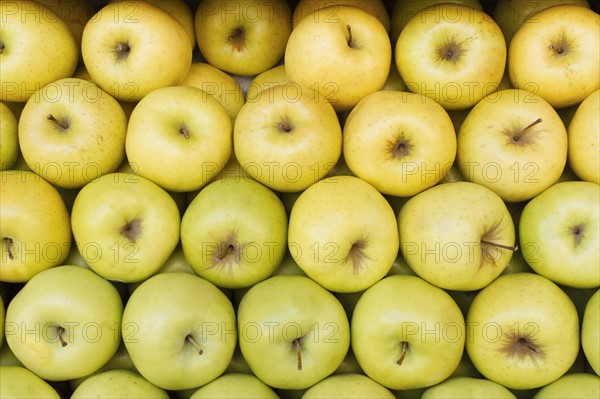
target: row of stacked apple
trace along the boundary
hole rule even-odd
[[[517,90],[518,77],[504,75],[507,46],[497,23],[476,8],[448,5],[428,9],[398,34],[394,69],[386,14],[336,6],[320,9],[298,27],[273,17],[291,15],[284,2],[236,2],[228,5],[205,1],[198,4],[191,35],[169,15],[143,2],[112,2],[86,21],[80,44],[85,67],[41,85],[42,71],[34,71],[34,80],[3,74],[3,100],[18,111],[18,119],[4,106],[2,123],[18,122],[20,163],[2,174],[3,282],[27,283],[36,274],[39,287],[16,292],[5,327],[7,340],[18,361],[49,381],[74,380],[98,371],[123,343],[137,372],[158,389],[187,391],[217,380],[229,368],[237,345],[262,391],[297,394],[326,379],[350,356],[356,364],[350,381],[328,380],[323,392],[347,396],[339,387],[365,383],[382,397],[430,387],[449,379],[467,355],[479,379],[453,382],[499,390],[498,396],[549,385],[583,360],[575,383],[580,389],[597,384],[597,319],[580,326],[584,313],[595,314],[598,280],[598,170],[588,166],[599,153],[584,140],[597,139],[598,82],[564,79],[572,88],[566,93],[553,81],[552,99],[540,78],[528,76]],[[405,65],[397,60],[412,60],[425,31],[462,21],[483,25],[480,47],[466,48],[445,39],[436,60],[456,66],[470,53],[486,55],[477,61],[494,68],[489,77],[433,76],[433,88],[418,74],[424,65]],[[255,25],[262,15],[282,41],[258,61],[220,59],[216,49],[200,48],[209,63],[193,63],[190,49],[211,42],[192,40],[225,27],[228,45],[238,50],[248,45],[251,29],[238,26],[243,16]],[[73,299],[96,290],[105,294],[102,311],[86,319],[45,320],[56,303],[35,293],[53,286],[57,297],[73,290]],[[3,15],[56,28],[60,19],[33,2],[3,1]],[[563,21],[589,19],[591,27],[577,33],[591,37],[597,32],[597,15],[584,6],[561,8]],[[81,350],[61,369],[39,362],[40,353],[79,346]],[[116,24],[142,30],[143,35],[114,37],[115,46],[102,53],[98,38]],[[173,31],[159,59],[136,60],[140,53],[152,55],[160,43],[149,41],[157,25]],[[174,343],[196,359],[179,365],[159,348]],[[351,52],[365,79],[339,73],[339,66]],[[513,117],[496,128],[497,138],[482,137],[498,109]],[[498,374],[503,362],[536,365],[537,379],[514,366],[507,377]],[[564,33],[550,44],[557,58],[574,52]],[[81,142],[67,153],[64,137],[74,136],[83,125],[92,146]],[[527,27],[551,26],[556,13],[539,14]],[[461,291],[475,292],[489,286],[475,301],[461,308]],[[51,64],[74,66],[80,51],[73,50]],[[145,66],[146,76],[131,75],[126,65],[134,60]],[[52,266],[72,263],[87,266],[95,272],[70,271]],[[105,280],[126,282],[135,295],[116,291]],[[540,330],[552,330],[560,339],[555,348],[543,339]],[[231,75],[257,75],[244,90]],[[547,307],[522,305],[535,295],[548,299]],[[321,31],[332,36],[317,47],[308,38]],[[325,53],[335,58],[328,76],[319,59]],[[500,153],[491,140],[509,142],[514,152]],[[76,49],[64,25],[59,42]],[[386,344],[387,365],[375,348],[378,340]],[[564,230],[564,244],[547,238],[557,230]],[[548,215],[558,202],[567,203],[569,210]],[[181,308],[195,327],[173,314],[173,308]],[[45,208],[21,200],[44,197]],[[304,278],[267,278],[275,274],[302,274]],[[99,377],[87,393],[108,386]],[[157,271],[188,271],[150,279]],[[592,38],[585,60],[599,48]],[[572,296],[583,295],[585,303],[573,306]],[[392,313],[409,313],[388,325]],[[202,310],[189,303],[217,303]],[[538,320],[559,313],[551,325]],[[298,306],[297,313],[287,320],[283,315]],[[421,297],[436,298],[428,309]],[[40,313],[26,315],[33,302]],[[285,52],[286,65],[274,66]],[[371,44],[373,53],[356,54]],[[140,375],[119,374],[133,382]],[[99,356],[90,356],[85,347],[93,347]],[[28,233],[15,230],[17,225],[29,227]],[[493,314],[512,313],[503,321]],[[400,162],[377,162],[383,156]],[[224,386],[247,386],[227,380]],[[577,59],[581,71],[591,67]],[[175,8],[184,2],[162,2]],[[531,42],[522,32],[520,43]],[[341,52],[332,43],[345,44]],[[233,15],[233,25],[223,24]]]

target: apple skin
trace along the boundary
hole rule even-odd
[[[0,101],[25,102],[37,91],[47,84],[59,79],[70,77],[74,72],[77,66],[80,52],[75,38],[68,26],[54,10],[39,2],[28,0],[0,1],[0,14],[2,21],[2,57],[0,57],[0,70],[2,70]]]
[[[303,394],[302,399],[320,399],[325,398],[332,399],[336,398],[345,399],[377,398],[382,399],[395,399],[394,395],[391,391],[363,374],[358,374],[350,373],[348,374],[334,375],[327,377],[309,388]]]
[[[598,245],[600,238],[600,209],[596,206],[600,199],[600,186],[595,183],[580,181],[565,181],[553,185],[527,203],[522,212],[519,225],[520,246],[525,260],[535,272],[559,284],[579,288],[596,288],[600,286],[600,249]]]
[[[600,107],[600,89],[591,93],[577,106],[572,118],[567,125],[568,143],[568,163],[572,171],[582,180],[588,181],[600,184],[600,142],[600,114],[597,112]]]
[[[532,23],[524,22],[514,35],[508,47],[508,70],[513,87],[531,91],[543,98],[555,108],[564,108],[580,103],[591,93],[599,89],[600,85],[600,36],[598,32],[600,25],[600,15],[588,8],[577,5],[560,3],[561,5],[550,7],[536,13],[530,17]]]
[[[68,256],[72,242],[70,215],[63,199],[54,187],[40,176],[32,172],[23,170],[8,170],[0,172],[0,197],[2,198],[0,206],[0,230],[2,254],[0,260],[0,267],[3,271],[0,275],[0,281],[14,283],[27,281],[32,277],[42,271],[61,264]]]
[[[2,134],[0,138],[0,170],[8,170],[13,168],[19,155],[18,128],[18,120],[12,111],[4,102],[0,102],[0,130]]]
[[[555,380],[568,371],[577,358],[580,348],[580,327],[576,308],[568,295],[549,279],[534,273],[514,273],[501,276],[480,291],[471,304],[466,319],[467,332],[466,350],[474,365],[483,376],[512,390],[528,390],[541,387]]]
[[[0,366],[0,397],[4,398],[19,399],[44,398],[45,399],[60,399],[59,393],[47,382],[25,367],[15,366]]]
[[[600,377],[596,375],[588,373],[573,373],[564,375],[556,380],[543,387],[533,395],[533,399],[573,398],[582,399],[587,398],[594,399],[600,397]]]
[[[247,397],[252,397],[264,399],[278,399],[278,396],[273,389],[260,380],[255,376],[250,374],[236,373],[230,373],[221,376],[196,390],[188,399],[212,399],[216,398],[225,399],[229,398],[236,399]]]
[[[352,349],[361,368],[369,378],[390,389],[403,390],[420,388],[434,385],[448,378],[459,364],[462,356],[465,340],[465,332],[464,319],[461,311],[452,298],[442,289],[434,286],[417,276],[395,275],[384,278],[366,290],[358,301],[354,310],[351,322]]]
[[[285,64],[279,64],[253,77],[246,90],[246,102],[255,102],[260,98],[262,90],[282,84],[290,83],[285,72]]]
[[[30,279],[9,303],[6,314],[6,340],[16,357],[30,370],[45,380],[62,381],[83,377],[96,371],[106,363],[116,352],[121,340],[120,327],[123,305],[120,295],[112,284],[88,269],[71,265],[63,265],[45,270]]]
[[[262,281],[251,287],[242,299],[238,307],[238,322],[239,342],[241,353],[255,375],[272,388],[291,390],[306,389],[334,372],[344,359],[350,344],[350,332],[348,320],[342,306],[334,295],[308,277],[296,275],[278,275]]]
[[[167,392],[151,383],[136,372],[124,369],[116,369],[102,372],[89,377],[85,380],[72,392],[71,399],[106,398],[114,398],[129,399],[140,398],[168,399],[169,396]]]
[[[437,399],[457,397],[469,397],[473,398],[516,399],[515,395],[505,387],[495,382],[483,378],[463,377],[452,377],[437,385],[429,388],[422,395],[423,399]]]
[[[386,4],[381,0],[299,0],[294,8],[292,18],[292,27],[294,28],[299,22],[303,18],[325,7],[332,6],[348,5],[360,8],[374,16],[379,20],[387,31],[390,32],[390,16],[386,8]]]
[[[588,301],[585,308],[582,320],[581,333],[581,342],[584,353],[593,371],[598,375],[600,375],[600,340],[599,336],[600,324],[600,290],[597,290]]]

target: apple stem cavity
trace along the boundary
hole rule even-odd
[[[293,128],[293,127],[290,121],[286,119],[287,120],[285,120],[278,122],[276,126],[279,131],[283,133],[288,133],[292,132]]]
[[[451,41],[446,41],[438,51],[438,55],[441,60],[450,61],[456,63],[460,56],[461,52],[461,48],[459,44],[455,42]]]
[[[238,51],[242,51],[244,48],[244,39],[245,33],[243,29],[244,28],[239,27],[235,29],[234,29],[228,37],[228,41],[233,44],[234,48]]]
[[[363,267],[363,263],[367,258],[363,251],[364,247],[366,246],[366,242],[363,240],[358,240],[352,244],[349,251],[346,259],[352,263],[353,271],[355,275],[359,273]]]
[[[56,326],[56,331],[59,342],[60,342],[62,347],[63,347],[67,346],[67,342],[63,339],[63,334],[65,333],[65,329],[61,326]]]
[[[47,119],[57,124],[61,129],[66,130],[69,128],[69,124],[68,122],[64,120],[60,121],[53,116],[52,114],[48,114],[47,117]]]
[[[141,219],[134,219],[125,224],[120,230],[120,234],[134,243],[139,236],[141,232]]]
[[[1,41],[0,42],[0,54],[2,54],[5,48],[5,43]]]
[[[515,135],[512,137],[513,142],[518,142],[527,131],[534,126],[542,122],[542,118],[539,118],[525,127]]]
[[[6,248],[6,252],[8,257],[10,260],[14,260],[14,255],[12,251],[13,244],[13,240],[11,238],[7,237],[6,237],[1,240],[5,243]]]
[[[195,348],[199,355],[201,355],[203,354],[203,350],[192,336],[193,335],[188,334],[185,338],[185,340]]]
[[[190,139],[190,136],[188,128],[184,126],[183,126],[179,128],[179,133],[182,134],[185,139]]]
[[[403,362],[408,352],[409,347],[409,343],[405,341],[402,341],[401,346],[402,350],[399,358],[396,363],[400,366]]]
[[[296,338],[292,343],[297,355],[297,370],[300,371],[302,370],[302,360],[301,351],[300,338]]]
[[[539,359],[543,360],[545,358],[545,354],[537,343],[535,339],[531,338],[530,334],[520,334],[516,331],[512,331],[509,333],[504,334],[504,347],[498,349],[505,353],[508,358],[517,357],[518,360],[523,361],[526,357],[530,358],[534,365],[537,365],[537,360]]]
[[[114,47],[116,52],[117,58],[118,59],[122,59],[126,58],[129,54],[131,50],[131,49],[128,43],[122,42],[117,42]]]
[[[584,232],[584,226],[581,224],[579,224],[574,226],[570,229],[574,237],[574,242],[575,246],[581,245],[580,244],[583,238]]]
[[[402,158],[407,156],[410,154],[411,146],[409,142],[403,137],[399,137],[396,142],[392,144],[392,155],[396,158]]]

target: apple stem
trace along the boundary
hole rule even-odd
[[[203,354],[203,350],[194,339],[191,335],[188,334],[185,339],[189,343],[197,350],[199,355],[201,355]]]
[[[179,133],[183,135],[185,137],[183,138],[189,139],[190,137],[190,135],[188,129],[184,127],[182,127],[181,129],[180,127]]]
[[[297,370],[300,371],[302,370],[302,365],[301,348],[299,339],[295,339],[293,342],[293,345],[296,351],[297,355]]]
[[[403,362],[407,354],[409,346],[408,342],[404,341],[402,341],[402,351],[400,357],[397,361],[397,365],[402,365]]]
[[[6,237],[2,240],[6,242],[6,249],[8,257],[10,260],[14,260],[14,256],[12,252],[13,241],[10,237]]]
[[[351,47],[352,47],[352,34],[351,27],[348,23],[346,26],[346,28],[348,32],[348,46]]]
[[[500,244],[484,240],[481,240],[481,243],[484,244],[493,246],[508,250],[515,252],[518,250],[518,245],[511,246],[507,245]]]
[[[525,132],[532,127],[542,122],[542,118],[538,118],[520,131],[520,132],[516,134],[513,138],[514,141],[518,141]]]
[[[4,42],[0,41],[0,54],[2,54],[4,49],[5,49],[5,45]]]
[[[56,119],[52,114],[48,114],[47,117],[47,119],[55,123],[61,127],[61,128],[66,130],[69,126],[67,122],[66,124]]]
[[[57,326],[56,331],[57,331],[57,335],[62,347],[63,347],[67,346],[67,342],[63,339],[62,335],[64,334],[65,330],[62,326]]]

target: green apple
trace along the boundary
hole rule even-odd
[[[1,200],[0,209],[0,226],[1,248],[0,267],[2,271],[0,275],[0,281],[7,282],[25,282],[38,273],[49,268],[59,265],[67,258],[72,242],[70,219],[69,213],[61,196],[51,184],[33,172],[21,170],[0,171],[0,196]]]
[[[338,112],[348,110],[358,103],[367,94],[380,90],[385,84],[391,64],[392,50],[388,34],[383,24],[373,15],[361,8],[345,5],[333,5],[320,9],[312,14],[303,18],[294,28],[287,43],[284,60],[286,73],[290,80],[319,92],[329,101]]]
[[[113,285],[90,270],[78,266],[64,265],[42,271],[28,281],[9,303],[6,314],[6,340],[16,357],[29,369],[45,380],[62,381],[82,377],[96,371],[116,353],[121,337],[120,325],[123,308],[121,297]]]
[[[405,260],[413,271],[428,282],[445,289],[463,291],[471,291],[483,288],[499,276],[507,265],[515,250],[515,228],[510,213],[501,198],[492,191],[481,185],[468,182],[456,182],[437,185],[410,198],[398,213],[398,226],[400,238],[400,250]]]
[[[136,368],[142,376],[155,385],[166,390],[181,390],[201,386],[215,379],[225,371],[233,355],[237,340],[236,317],[231,302],[216,286],[202,278],[185,272],[160,273],[147,279],[132,293],[123,311],[122,334],[126,348]]]
[[[18,366],[0,366],[0,397],[4,398],[19,399],[30,399],[34,398],[55,399],[60,399],[58,392],[48,383],[31,371],[26,368]]]
[[[462,173],[466,180],[482,185],[494,191],[507,202],[516,202],[528,200],[539,194],[558,180],[562,173],[566,164],[568,139],[566,129],[555,109],[539,95],[525,90],[513,89],[505,89],[489,95],[480,101],[469,113],[462,124],[458,133],[457,159]]]
[[[179,85],[197,87],[217,99],[225,109],[232,122],[236,119],[238,113],[245,102],[244,94],[241,86],[235,78],[212,65],[204,62],[193,62],[187,75]]]
[[[10,348],[10,345],[5,344],[0,347],[0,366],[20,366],[24,367],[21,361],[18,360]],[[3,337],[4,340],[4,334]]]
[[[1,295],[0,298],[0,347],[2,347],[4,342],[4,337],[5,311],[4,301]]]
[[[275,86],[290,83],[286,73],[284,64],[279,64],[253,77],[246,90],[246,102],[256,102],[262,96],[261,94],[262,90]]]
[[[568,371],[577,357],[580,347],[580,331],[577,310],[568,295],[549,279],[534,273],[514,273],[501,276],[480,291],[473,301],[469,309],[466,320],[467,331],[466,350],[474,365],[483,376],[510,389],[523,390],[538,388],[550,383]]]
[[[600,184],[600,142],[600,114],[597,109],[600,109],[600,89],[591,93],[578,105],[572,118],[567,125],[568,141],[568,163],[573,172],[582,180],[588,181]]]
[[[410,91],[428,96],[436,101],[446,109],[457,110],[471,107],[488,94],[496,91],[504,73],[507,53],[506,46],[501,30],[489,15],[473,7],[448,3],[439,3],[422,10],[410,19],[399,35],[394,51],[396,64],[402,80]]]
[[[358,301],[352,315],[351,326],[352,349],[362,370],[373,380],[390,389],[403,390],[427,387],[438,383],[451,376],[461,359],[465,342],[465,328],[463,315],[453,299],[443,290],[416,276],[396,275],[387,277],[368,288]]]
[[[363,374],[343,374],[341,375],[332,375],[325,378],[309,388],[302,396],[302,399],[319,399],[326,398],[330,399],[337,398],[350,399],[354,398],[359,399],[370,398],[391,399],[395,399],[394,394],[388,389]]]
[[[15,166],[20,149],[19,150],[18,133],[18,120],[10,108],[4,102],[0,102],[0,170],[6,170],[11,169]]]
[[[77,66],[79,57],[79,47],[73,34],[63,19],[50,8],[39,2],[31,0],[0,1],[0,18],[2,22],[2,30],[0,42],[0,69],[2,73],[0,80],[0,101],[25,102],[37,91],[47,84],[59,79],[70,77],[74,72]]]
[[[396,0],[393,4],[390,17],[391,21],[390,35],[393,47],[395,45],[400,34],[410,19],[423,9],[439,3],[450,3],[467,6],[481,11],[483,8],[481,2],[477,0]],[[456,11],[452,14],[456,16]]]
[[[134,371],[123,369],[116,369],[102,372],[89,377],[85,380],[72,392],[71,399],[108,398],[135,399],[145,399],[149,398],[158,399],[168,399],[169,396],[167,392],[151,383]]]
[[[536,13],[547,8],[557,5],[570,4],[574,4],[590,8],[588,0],[536,0],[524,2],[517,0],[497,0],[493,6],[493,17],[501,29],[505,38],[507,44],[511,43],[512,38],[521,25],[527,20],[527,23],[537,23],[537,18],[529,18]]]
[[[221,376],[196,390],[189,398],[192,399],[212,399],[216,398],[223,399],[231,398],[232,399],[255,398],[268,399],[278,399],[279,397],[272,388],[267,385],[255,376],[250,374],[238,373],[230,373]]]
[[[349,347],[350,339],[349,323],[343,308],[334,295],[308,277],[295,275],[281,275],[271,277],[252,286],[241,300],[238,309],[238,330],[240,350],[254,374],[265,383],[274,388],[292,390],[306,389],[334,372],[342,362]]]
[[[199,50],[208,63],[228,73],[245,76],[252,76],[263,72],[277,64],[283,56],[288,38],[292,29],[292,15],[289,3],[284,0],[272,0],[265,2],[258,2],[251,0],[239,0],[233,3],[223,0],[201,0],[195,12],[195,29]]]
[[[299,21],[308,15],[312,14],[311,18],[317,18],[317,14],[312,13],[317,12],[323,8],[330,6],[337,6],[346,5],[360,8],[374,16],[379,20],[388,33],[390,30],[390,17],[384,1],[380,0],[299,0],[294,8],[292,19],[292,23],[293,29],[299,22]]]
[[[178,192],[186,192],[196,190],[203,186],[223,168],[233,150],[232,135],[233,124],[223,105],[214,97],[200,88],[188,86],[171,86],[157,89],[147,94],[135,107],[129,119],[125,147],[129,163],[135,166],[135,173],[152,181],[166,190]]]
[[[596,375],[588,373],[573,373],[564,375],[556,380],[543,387],[533,395],[533,399],[569,398],[577,399],[592,398],[596,398],[600,397],[600,377]]]
[[[194,21],[194,17],[192,7],[193,2],[182,0],[144,0],[147,2],[164,10],[176,19],[184,28],[187,34],[190,44],[192,50],[194,50],[196,46],[196,39]],[[132,1],[130,0],[111,0],[108,2],[113,3],[119,1]]]
[[[591,93],[599,89],[600,85],[600,34],[599,36],[600,15],[588,8],[577,5],[560,3],[562,5],[550,7],[536,13],[530,17],[532,24],[526,20],[515,33],[508,47],[508,70],[513,87],[530,91],[540,96],[555,108],[562,108],[571,106],[581,102]]]
[[[600,199],[600,186],[595,183],[580,181],[564,181],[553,185],[529,201],[523,210],[519,225],[520,245],[524,258],[535,272],[557,283],[578,288],[596,288],[600,286],[600,248],[598,244],[600,239],[600,210],[598,206]]]
[[[597,290],[588,301],[586,305],[582,320],[581,331],[581,343],[586,358],[594,372],[598,375],[600,375],[600,340],[599,336],[600,326],[600,290]]]
[[[109,173],[89,183],[80,190],[75,200],[71,214],[71,225],[74,238],[80,253],[91,269],[106,279],[125,282],[137,282],[145,279],[157,272],[179,243],[180,215],[177,205],[172,197],[156,184],[140,176],[123,173]]]
[[[248,180],[238,180],[233,177],[212,182],[199,192],[189,205],[182,219],[180,237],[185,256],[196,273],[219,287],[234,289],[248,287],[270,276],[279,265],[287,249],[287,216],[283,205],[275,193],[260,183]]]
[[[143,0],[131,0],[105,4],[90,20],[83,30],[81,49],[85,65],[93,81],[119,101],[138,101],[147,94],[157,88],[179,84],[188,73],[192,60],[192,52],[187,32],[181,23],[166,11]]]
[[[463,377],[452,377],[434,386],[427,389],[422,395],[422,399],[462,398],[476,398],[481,399],[486,398],[501,399],[499,398],[511,399],[516,397],[509,389],[495,382],[483,378]]]
[[[56,186],[63,188],[79,188],[100,176],[115,171],[125,156],[125,140],[127,129],[127,122],[125,114],[119,103],[110,95],[91,82],[76,78],[65,78],[50,83],[38,91],[27,101],[19,120],[19,143],[23,157],[32,170]]]
[[[431,98],[417,94],[398,91],[378,91],[363,98],[349,113],[343,128],[343,150],[344,160],[354,175],[370,183],[381,193],[401,197],[410,197],[436,184],[447,174],[447,170],[452,166],[456,153],[456,135],[450,118],[444,108]]]
[[[342,130],[334,109],[319,92],[294,82],[265,89],[255,101],[245,103],[237,117],[233,129],[234,153],[242,168],[254,179],[274,190],[284,192],[297,192],[305,189],[325,176],[336,165],[342,150]]]
[[[293,258],[306,274],[327,289],[336,292],[355,292],[364,290],[385,276],[390,269],[397,256],[399,244],[396,216],[390,205],[380,192],[368,183],[354,176],[332,176],[315,183],[301,193],[292,208],[288,226],[288,247]]]

